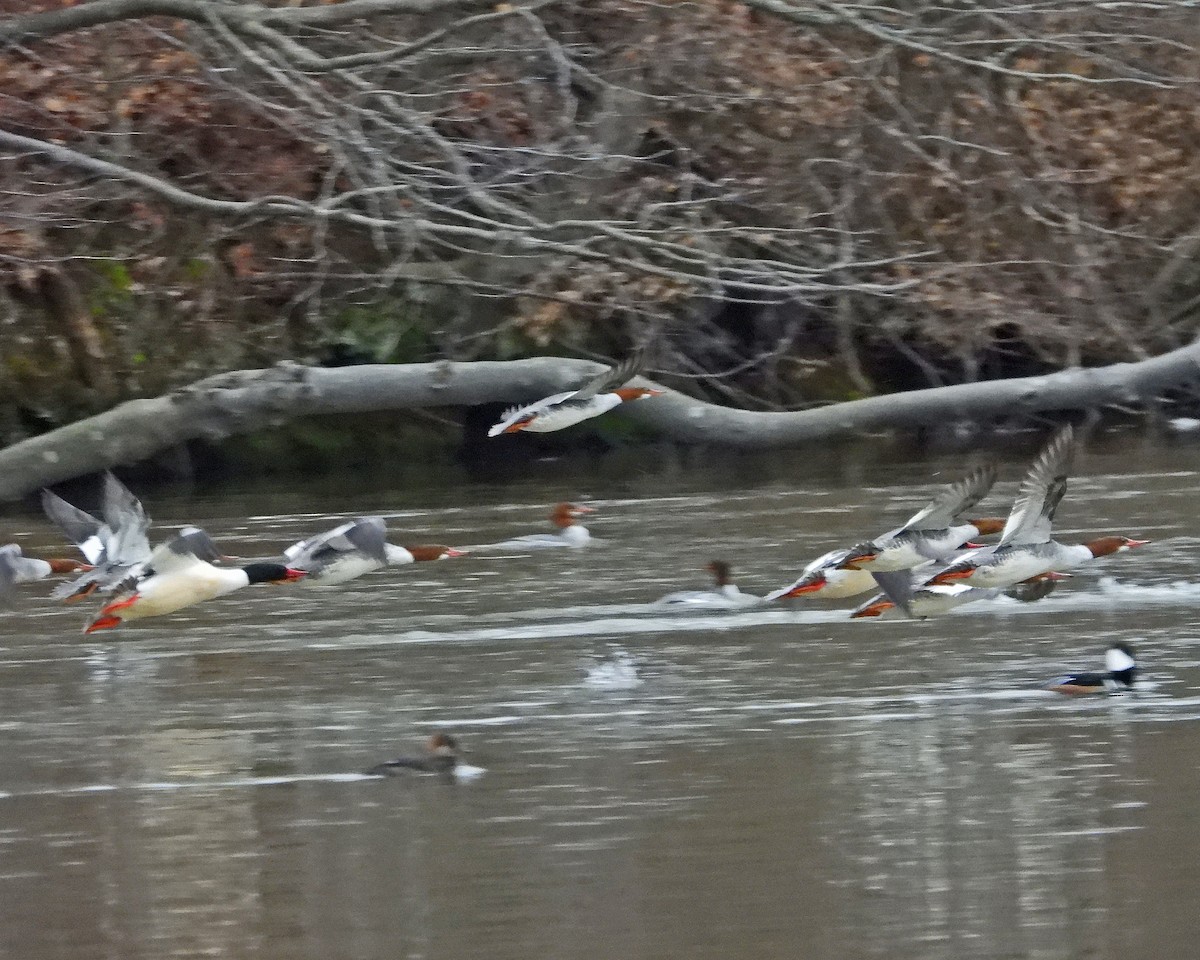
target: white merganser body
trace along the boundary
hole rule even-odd
[[[741,592],[731,579],[731,569],[729,564],[720,560],[713,560],[704,569],[713,574],[715,581],[713,589],[701,591],[681,591],[664,596],[659,600],[658,604],[684,608],[707,609],[732,609],[760,604],[764,602],[762,598]]]
[[[235,568],[218,568],[195,555],[188,536],[182,535],[156,549],[152,554],[141,576],[128,578],[121,588],[121,595],[101,609],[99,616],[85,628],[85,633],[114,628],[123,622],[168,614],[200,602],[228,594],[254,583],[291,581],[305,576],[305,572],[276,563],[257,563]]]
[[[930,579],[930,584],[962,583],[973,587],[990,588],[1005,588],[1055,570],[1069,570],[1101,557],[1149,544],[1149,540],[1136,540],[1122,536],[1106,536],[1083,544],[1065,545],[1055,541],[1037,544],[990,548],[966,555]]]
[[[386,522],[380,516],[356,518],[326,532],[299,542],[285,549],[284,556],[290,566],[307,572],[306,584],[330,586],[347,582],[387,566],[461,556],[466,552],[444,545],[423,545],[404,547],[386,541]]]
[[[489,428],[488,437],[525,431],[532,432],[551,432],[561,430],[609,411],[625,402],[660,395],[663,391],[655,389],[623,387],[640,369],[642,357],[640,352],[589,381],[578,389],[553,395],[527,405],[509,409],[499,423]]]

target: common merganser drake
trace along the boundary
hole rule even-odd
[[[402,757],[373,766],[365,773],[375,776],[392,776],[408,771],[443,774],[453,773],[460,762],[458,744],[455,738],[444,733],[435,733],[426,742],[424,755],[413,757]]]
[[[1105,536],[1082,544],[1065,545],[1051,539],[1053,518],[1066,490],[1070,463],[1074,452],[1073,429],[1069,426],[1059,432],[1034,463],[1024,481],[997,545],[969,552],[926,580],[928,584],[941,585],[958,582],[980,588],[1004,588],[1054,570],[1072,569],[1094,559],[1141,546],[1151,542],[1120,536]]]
[[[1133,688],[1138,668],[1137,668],[1133,648],[1125,643],[1114,643],[1107,650],[1105,656],[1106,673],[1080,673],[1063,675],[1054,679],[1047,684],[1047,690],[1069,695],[1094,694],[1126,691]]]
[[[484,545],[489,549],[513,549],[571,547],[583,547],[593,541],[587,528],[578,522],[578,516],[596,512],[595,508],[569,502],[560,502],[554,506],[549,517],[557,529],[557,533],[549,534],[532,534],[514,538],[494,544]]]
[[[39,580],[54,574],[70,573],[91,569],[88,563],[68,558],[52,558],[44,559],[25,556],[18,544],[8,544],[0,547],[0,603],[5,603],[9,601],[12,588],[15,584]]]
[[[547,432],[558,431],[602,414],[626,402],[661,395],[663,391],[649,388],[623,387],[629,380],[636,376],[641,367],[642,355],[640,351],[624,361],[592,379],[576,390],[553,395],[533,403],[507,410],[500,422],[489,428],[488,437],[522,431]]]
[[[301,579],[306,573],[278,563],[252,563],[243,567],[219,568],[195,555],[190,537],[181,535],[155,549],[139,576],[129,577],[118,588],[122,595],[101,609],[98,616],[85,629],[85,633],[114,628],[124,621],[164,615],[194,604],[221,596],[255,583],[278,583]]]
[[[879,572],[907,570],[933,560],[943,559],[952,551],[977,537],[1001,532],[1005,522],[999,518],[982,518],[959,524],[954,523],[955,518],[983,499],[995,483],[997,472],[995,465],[987,465],[976,470],[962,480],[946,486],[903,525],[868,542],[852,548],[843,565],[851,568]]]
[[[741,592],[731,579],[731,567],[727,562],[720,560],[712,560],[704,568],[713,575],[715,582],[713,589],[702,591],[685,591],[673,593],[661,598],[657,603],[684,607],[711,608],[727,608],[747,606],[762,603],[762,598]]]
[[[356,518],[326,532],[297,543],[285,549],[284,556],[291,567],[308,572],[304,582],[327,586],[346,582],[389,565],[400,565],[463,556],[465,551],[442,545],[401,546],[387,542],[385,521],[380,516]]]
[[[928,584],[911,585],[907,593],[895,590],[889,581],[881,580],[886,590],[863,603],[850,614],[850,618],[863,618],[902,614],[911,618],[922,619],[942,614],[963,605],[1004,595],[1025,602],[1033,602],[1049,595],[1057,587],[1057,582],[1071,575],[1051,572],[1006,589],[973,587],[963,584],[932,585]]]
[[[808,565],[797,580],[791,584],[767,594],[763,599],[769,601],[792,598],[805,595],[818,595],[818,599],[842,599],[876,589],[878,584],[870,572],[843,565],[855,551],[843,548],[820,556]]]

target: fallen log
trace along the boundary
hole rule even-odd
[[[0,450],[0,500],[18,499],[39,488],[115,466],[141,461],[192,439],[219,440],[230,435],[268,428],[300,416],[527,401],[572,388],[604,368],[587,360],[546,357],[505,362],[435,363],[318,368],[286,363],[271,368],[217,374],[161,397],[126,402],[110,410]],[[864,431],[1059,411],[1142,404],[1171,389],[1193,386],[1200,373],[1199,342],[1148,360],[1093,368],[1077,368],[1040,376],[939,387],[845,402],[796,412],[755,412],[718,406],[671,391],[653,399],[623,405],[616,412],[674,442],[752,448],[783,448]],[[656,385],[640,377],[635,384]]]

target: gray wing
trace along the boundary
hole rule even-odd
[[[993,463],[979,468],[961,480],[945,487],[931,499],[929,503],[897,530],[889,532],[885,537],[891,537],[908,530],[942,530],[952,525],[956,517],[976,504],[986,496],[997,479],[997,468]]]
[[[105,560],[112,565],[130,565],[146,561],[152,553],[147,534],[151,521],[146,515],[141,503],[111,472],[105,472],[104,484],[103,513],[105,522],[111,531],[111,535],[105,545]]]
[[[62,531],[69,541],[77,545],[89,563],[95,563],[100,557],[103,547],[103,526],[97,518],[74,506],[48,489],[42,489],[42,503],[43,509],[50,521]]]
[[[215,563],[225,559],[225,556],[207,532],[194,526],[182,528],[177,539],[187,542],[196,557],[209,563]]]
[[[909,569],[901,571],[875,572],[871,574],[883,592],[892,602],[908,616],[912,618],[911,600],[913,593],[912,573]]]
[[[144,562],[135,565],[123,579],[111,585],[114,593],[119,594],[136,588],[139,582],[152,576],[167,574],[190,567],[201,560],[194,551],[194,535],[198,532],[205,533],[197,528],[188,528],[188,532],[182,533],[155,548]]]
[[[802,577],[823,569],[837,567],[855,553],[853,549],[841,548],[829,552],[820,556],[808,564],[802,572]]]
[[[601,393],[606,393],[621,387],[641,371],[644,359],[644,350],[637,350],[621,362],[587,382],[574,393],[572,400],[586,399]]]
[[[365,517],[350,521],[330,531],[313,537],[287,548],[285,555],[292,564],[301,569],[308,569],[307,565],[323,565],[342,554],[360,552],[382,563],[386,563],[386,522],[380,517]]]
[[[1073,428],[1068,424],[1049,442],[1027,473],[1001,535],[999,546],[1024,545],[1048,542],[1051,537],[1052,522],[1057,508],[1066,490],[1071,462],[1075,451]]]

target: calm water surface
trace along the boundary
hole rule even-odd
[[[84,638],[87,611],[44,604],[49,585],[27,586],[0,633],[0,957],[53,958],[604,958],[1185,958],[1200,955],[1200,833],[1195,821],[1200,740],[1200,575],[1196,571],[1200,444],[1150,445],[1127,433],[1093,440],[1058,518],[1062,539],[1109,531],[1153,538],[1153,545],[1096,566],[1043,603],[976,605],[934,622],[849,623],[836,605],[807,603],[725,614],[668,614],[647,604],[668,591],[703,586],[709,557],[729,559],[744,589],[761,593],[787,582],[812,555],[902,522],[932,487],[965,471],[964,455],[831,454],[704,464],[652,459],[601,472],[546,463],[524,484],[275,489],[263,484],[146,497],[159,529],[199,521],[237,555],[263,556],[351,514],[381,511],[401,542],[481,543],[541,529],[549,503],[583,497],[599,509],[590,527],[604,542],[588,550],[446,561],[378,573],[338,589],[263,586],[168,617]],[[409,750],[438,728],[457,734],[486,773],[471,782],[362,778],[364,767]],[[1131,696],[1066,701],[1037,687],[1062,668],[1094,668],[1116,638],[1138,646],[1147,688]],[[4,535],[38,549],[56,538],[34,513],[4,517]],[[1034,441],[1004,457],[1005,477],[984,512],[1004,513]]]

